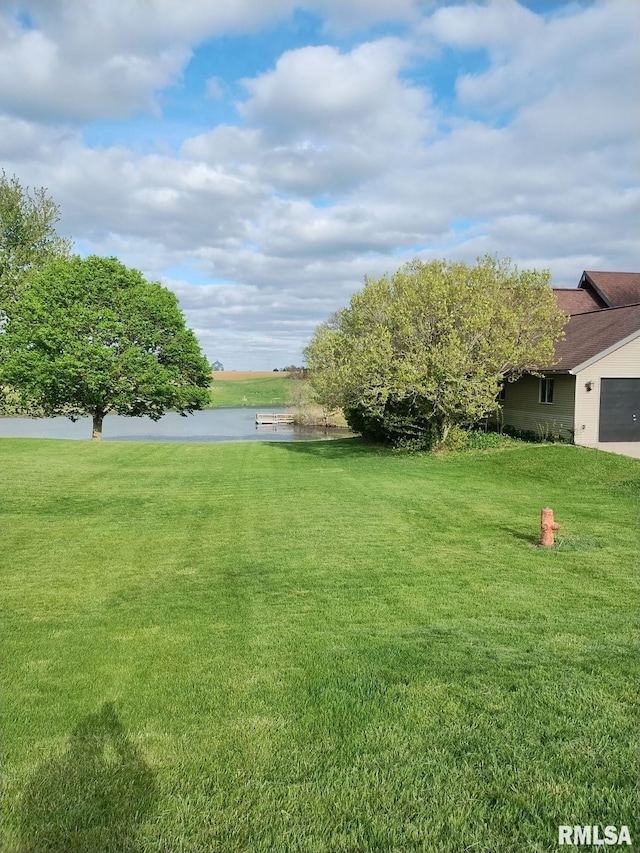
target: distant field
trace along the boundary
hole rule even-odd
[[[640,461],[573,447],[514,445],[492,452],[433,457],[378,451],[357,440],[218,444],[104,443],[2,439],[0,490],[3,803],[0,849],[5,853],[544,853],[557,850],[558,824],[628,825],[638,850],[637,730],[638,508]],[[549,504],[563,525],[556,550],[535,548],[540,509]]]
[[[212,380],[211,387],[211,407],[232,407],[247,406],[254,407],[277,406],[285,406],[289,404],[293,387],[293,383],[302,381],[288,378],[288,374],[276,373],[251,374],[247,373],[234,373],[218,378],[221,372],[216,372]]]
[[[224,381],[232,380],[241,381],[250,379],[254,379],[270,377],[289,377],[289,372],[263,371],[214,371],[212,375],[215,380]]]

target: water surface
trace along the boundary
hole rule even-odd
[[[103,421],[103,441],[149,441],[214,442],[259,440],[278,441],[293,441],[344,438],[353,435],[347,429],[298,427],[291,425],[255,425],[256,408],[239,407],[211,409],[197,412],[184,418],[172,411],[155,422],[147,418],[131,418],[108,414]],[[83,418],[74,423],[63,417],[49,418],[0,418],[0,437],[58,438],[62,439],[87,440],[91,438],[92,423],[91,418]],[[262,407],[259,412],[280,413],[287,411],[282,407]]]

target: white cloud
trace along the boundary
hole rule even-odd
[[[456,87],[460,103],[467,107],[484,107],[494,112],[516,108],[559,89],[565,99],[569,90],[581,93],[622,90],[627,97],[637,90],[636,77],[628,70],[638,64],[637,38],[640,33],[640,5],[622,0],[607,0],[586,8],[568,2],[562,13],[546,20],[512,0],[492,0],[488,6],[467,4],[439,9],[422,25],[423,32],[445,45],[465,50],[486,50],[490,65],[484,73],[459,75]]]
[[[250,162],[260,155],[263,143],[261,130],[255,129],[244,129],[233,126],[221,125],[212,130],[185,140],[181,148],[182,155],[193,160],[198,160],[213,165],[223,165],[231,166]]]
[[[206,82],[205,89],[207,97],[213,100],[221,100],[224,96],[224,90],[220,79],[216,77],[210,77]]]
[[[382,38],[342,50],[332,43],[284,52],[272,69],[247,80],[238,125],[215,125],[184,139],[178,153],[145,153],[124,145],[92,149],[65,122],[153,107],[155,89],[179,78],[188,55],[203,34],[255,27],[289,13],[294,3],[264,4],[255,0],[231,3],[115,3],[112,17],[101,4],[41,0],[30,4],[40,29],[25,28],[5,16],[3,26],[14,28],[0,67],[9,54],[24,79],[0,83],[0,163],[25,184],[47,187],[64,212],[61,230],[74,236],[82,250],[114,255],[171,285],[209,354],[229,367],[270,367],[298,360],[315,324],[347,301],[364,277],[394,270],[412,256],[473,259],[486,252],[509,256],[524,266],[551,267],[557,284],[575,285],[583,268],[640,269],[636,232],[640,214],[637,150],[638,5],[612,0],[587,6],[568,5],[563,14],[541,18],[511,0],[481,4],[421,6],[428,16],[405,37]],[[412,62],[421,39],[429,42],[422,54],[428,72],[441,70],[429,44],[487,52],[487,70],[458,78],[456,108],[449,114],[437,109],[425,84],[411,81]],[[327,27],[355,26],[388,14],[393,4],[309,0],[305,7],[325,12]],[[410,21],[417,7],[406,1],[397,16]],[[218,96],[226,82],[211,77],[211,96]]]
[[[6,137],[0,140],[0,156],[8,172],[18,173],[25,184],[47,187],[63,212],[62,227],[76,238],[104,244],[118,234],[142,240],[154,239],[172,250],[189,251],[203,244],[215,243],[222,245],[244,238],[246,223],[262,200],[261,188],[240,175],[199,162],[154,154],[144,155],[121,146],[104,149],[86,149],[78,134],[45,134],[44,140],[38,139],[32,127],[24,122],[10,122],[4,126],[17,127],[18,139],[26,139],[33,147],[31,156],[26,158]]]
[[[109,0],[108,4],[82,0],[24,0],[0,10],[0,108],[20,117],[51,121],[60,120],[74,122],[99,118],[120,118],[140,111],[159,112],[156,92],[179,81],[195,46],[209,38],[222,34],[252,32],[261,26],[288,18],[299,5],[295,0],[143,0]],[[413,4],[412,0],[398,0],[398,9],[391,11],[383,0],[308,0],[302,6],[323,11],[341,27],[347,29],[409,14]],[[21,17],[11,13],[18,7],[28,13],[33,26],[25,26]],[[210,83],[209,96],[219,95],[214,83]]]
[[[210,359],[231,351],[243,351],[245,359],[252,361],[254,366],[267,368],[280,367],[292,361],[291,353],[300,354],[312,334],[320,316],[325,316],[337,307],[330,296],[313,296],[292,290],[283,290],[277,286],[261,287],[250,285],[226,284],[195,286],[187,282],[162,278],[163,283],[176,293],[188,324],[196,333]],[[230,362],[229,367],[237,366],[237,362]]]
[[[363,134],[372,131],[384,136],[397,138],[408,133],[414,137],[427,132],[426,116],[428,104],[428,92],[401,82],[398,75],[406,60],[407,47],[401,40],[389,38],[363,44],[345,54],[330,46],[309,47],[287,52],[280,57],[274,70],[243,82],[251,97],[240,106],[241,111],[251,122],[260,124],[277,139],[295,139],[363,141]]]
[[[154,92],[174,81],[189,57],[191,51],[183,45],[172,45],[148,55],[140,52],[122,52],[107,53],[99,48],[91,55],[66,50],[67,42],[57,42],[44,32],[33,30],[24,30],[0,17],[0,38],[4,43],[0,58],[0,108],[11,114],[40,121],[61,120],[76,122],[85,119],[123,117],[136,110],[156,110]]]
[[[432,114],[428,93],[401,80],[399,75],[407,52],[406,46],[396,39],[384,39],[376,42],[366,43],[345,54],[330,46],[307,48],[285,53],[272,71],[243,82],[251,96],[239,106],[251,126],[242,128],[221,126],[185,141],[180,151],[184,156],[233,170],[277,191],[305,197],[341,196],[384,172],[399,161],[405,165],[420,157],[423,143],[432,131]]]
[[[454,47],[465,49],[476,49],[507,46],[514,42],[518,42],[524,33],[529,32],[534,39],[544,26],[542,19],[514,0],[492,0],[487,4],[467,3],[447,5],[437,9],[419,28],[422,33],[435,38],[441,43]]]
[[[429,5],[423,0],[395,0],[391,3],[387,0],[316,0],[308,5],[318,10],[325,14],[325,27],[327,31],[342,33],[385,22],[414,21],[419,18],[419,9]]]
[[[346,54],[331,46],[310,47],[284,53],[273,70],[244,82],[250,97],[238,106],[250,124],[260,128],[259,150],[252,153],[258,178],[284,192],[305,197],[345,195],[400,163],[406,165],[420,158],[423,145],[433,132],[433,114],[428,90],[411,85],[400,76],[409,55],[408,45],[397,39],[383,39],[360,45]],[[207,139],[213,150],[219,149],[219,138],[215,130]],[[255,144],[258,138],[254,135],[250,144]]]
[[[36,172],[40,163],[46,161],[52,151],[58,152],[64,149],[73,140],[77,140],[77,135],[63,127],[47,127],[40,124],[0,113],[0,161],[9,164],[14,164],[19,170],[20,164],[31,165]]]
[[[296,9],[307,9],[322,14],[327,27],[339,26],[342,31],[364,28],[380,22],[415,19],[421,0],[394,0],[393,5],[386,0],[253,0],[137,0],[111,0],[107,3],[89,3],[84,0],[23,0],[20,5],[28,10],[38,27],[55,34],[58,39],[64,38],[77,49],[89,52],[95,41],[108,51],[115,45],[153,45],[169,41],[193,42],[213,35],[258,31],[262,27],[286,18]]]

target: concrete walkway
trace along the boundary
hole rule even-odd
[[[628,456],[635,458],[640,459],[640,442],[610,442],[605,443],[599,443],[596,447],[596,449]]]

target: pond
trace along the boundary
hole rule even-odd
[[[301,427],[290,425],[272,425],[255,426],[255,408],[240,407],[212,409],[195,412],[185,418],[172,411],[155,422],[147,418],[133,418],[111,415],[105,417],[103,425],[103,441],[217,442],[261,440],[265,441],[295,441],[333,439],[349,437],[353,434],[347,429],[312,427]],[[90,440],[92,423],[90,418],[83,418],[74,423],[63,417],[49,418],[0,418],[0,437],[54,438],[80,440]],[[281,407],[265,407],[260,410],[279,414],[286,410]]]

